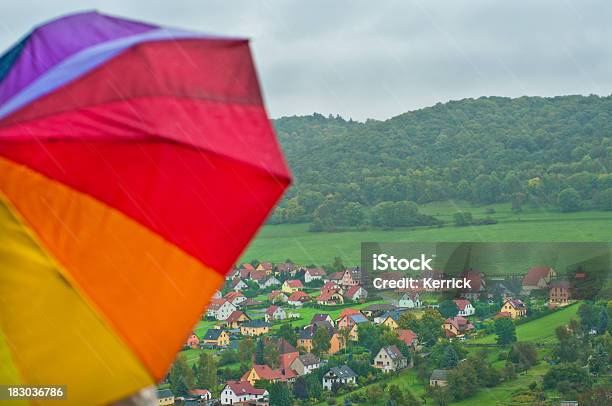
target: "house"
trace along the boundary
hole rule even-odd
[[[332,386],[340,386],[355,385],[356,381],[357,375],[352,369],[345,365],[340,366],[331,368],[323,377],[322,382],[323,387],[328,390],[332,390]]]
[[[451,371],[447,370],[439,369],[434,369],[430,377],[430,381],[429,385],[433,387],[443,387],[448,385],[448,373]]]
[[[384,303],[379,304],[372,304],[360,310],[364,315],[369,318],[375,317],[385,313],[389,311],[393,311],[397,309],[396,306],[390,304]]]
[[[291,263],[280,263],[276,265],[274,269],[274,274],[277,276],[285,274],[290,274],[295,275],[295,273],[296,265]]]
[[[220,290],[216,290],[211,299],[218,299],[222,298],[222,292]]]
[[[291,369],[290,367],[293,362],[299,355],[298,350],[291,344],[286,340],[282,338],[268,340],[264,341],[266,345],[270,344],[276,346],[279,354],[279,364],[281,369]]]
[[[230,286],[233,291],[237,292],[246,290],[249,288],[245,281],[241,279],[237,278],[234,278],[231,283]]]
[[[269,395],[268,391],[264,389],[257,389],[252,386],[252,384],[247,381],[228,381],[221,392],[221,405],[233,405],[237,403],[259,400]]]
[[[210,400],[212,399],[212,395],[210,391],[206,389],[193,389],[188,393],[192,396],[198,399],[199,400]]]
[[[258,380],[268,381],[273,383],[278,382],[292,381],[295,380],[296,373],[290,369],[283,370],[281,369],[271,369],[267,364],[261,365],[254,364],[251,369],[244,373],[240,380],[243,381],[248,381],[251,385],[255,385]]]
[[[333,292],[337,292],[341,294],[345,293],[341,286],[337,283],[332,281],[328,281],[320,288],[320,292],[322,293]]]
[[[302,291],[296,291],[289,296],[287,302],[289,305],[301,307],[303,303],[307,302],[311,300],[310,296],[306,293]]]
[[[457,316],[452,318],[447,318],[443,324],[442,327],[445,333],[448,338],[461,337],[473,330],[475,328],[468,320],[461,316]]]
[[[456,305],[458,309],[458,315],[461,316],[467,317],[475,314],[475,309],[469,300],[461,299],[458,299],[453,301]]]
[[[409,347],[416,349],[418,345],[418,341],[417,334],[412,331],[413,330],[407,329],[397,329],[395,331],[398,336],[399,339],[403,342]]]
[[[553,268],[544,266],[539,266],[535,267],[532,267],[524,277],[522,283],[522,289],[524,293],[529,294],[533,290],[542,289],[546,289],[549,285],[553,277],[555,277],[556,273]]]
[[[270,275],[273,271],[273,267],[272,263],[268,262],[261,262],[256,268],[257,271],[263,271],[268,275]]]
[[[270,275],[265,278],[259,281],[258,282],[259,287],[262,289],[271,288],[269,287],[277,286],[281,285],[281,282],[275,277],[276,276]]]
[[[247,300],[247,298],[242,292],[232,291],[233,292],[229,292],[225,295],[225,299],[232,303],[233,305],[237,307],[237,308],[241,306],[241,304]]]
[[[156,390],[156,395],[158,402],[156,403],[160,406],[173,405],[175,404],[175,398],[173,392],[169,389],[158,390],[160,389]]]
[[[255,306],[260,306],[263,302],[251,298],[247,298],[247,300],[241,303],[241,307],[244,308]]]
[[[259,285],[259,283],[268,277],[268,275],[265,271],[255,270],[256,271],[251,271],[249,275],[249,279],[255,282]]]
[[[344,299],[342,295],[336,292],[326,292],[321,294],[315,298],[317,303],[317,304],[326,306],[333,305],[343,304],[344,303]]]
[[[228,332],[222,329],[217,329],[213,328],[208,330],[201,341],[202,343],[219,347],[225,347],[229,344],[230,340],[230,336]]]
[[[350,329],[348,339],[352,341],[359,341],[359,325],[370,322],[365,316],[361,314],[352,314],[354,315],[349,315],[344,318],[347,320],[346,325],[345,329],[346,328]]]
[[[265,317],[265,321],[270,323],[271,322],[277,320],[283,320],[287,318],[287,315],[284,309],[280,307],[275,305],[272,305],[266,309],[264,317]]]
[[[335,325],[334,321],[329,314],[317,313],[312,318],[310,324],[313,324],[317,322],[328,322],[333,326]]]
[[[251,319],[247,314],[239,310],[235,310],[237,311],[232,312],[225,321],[226,328],[235,329],[239,328],[242,324],[251,320]]]
[[[527,313],[527,306],[521,300],[517,299],[506,299],[503,304],[500,311],[499,315],[503,316],[506,314],[513,319],[516,319],[525,316]]]
[[[368,292],[364,288],[359,285],[353,285],[346,291],[344,295],[346,298],[351,300],[355,302],[364,302],[368,296]]]
[[[311,353],[306,353],[295,358],[290,367],[293,370],[300,376],[306,375],[311,373],[315,370],[321,366],[321,362],[318,357]]]
[[[322,280],[326,273],[323,269],[317,268],[310,268],[305,270],[304,276],[304,280],[307,284],[312,282],[313,281],[318,280]]]
[[[286,293],[291,294],[300,290],[303,289],[303,285],[300,280],[292,279],[294,280],[286,280],[282,285],[281,290]]]
[[[392,312],[387,312],[386,316],[384,315],[380,324],[388,326],[393,332],[399,328],[399,323],[398,325],[400,315],[399,312],[395,311],[390,311]]]
[[[217,320],[225,320],[234,311],[238,308],[230,302],[224,298],[220,299],[212,299],[208,307],[206,315],[209,317],[213,317]]]
[[[288,296],[283,292],[279,290],[273,290],[268,296],[268,300],[272,303],[286,303],[288,300]]]
[[[361,272],[359,268],[348,268],[343,272],[342,278],[339,282],[340,285],[347,288],[351,286],[359,285],[361,277]]]
[[[381,370],[385,373],[394,372],[407,367],[408,365],[407,359],[401,352],[396,345],[389,345],[381,348],[378,353],[375,357],[373,363],[374,367]]]
[[[570,303],[570,283],[567,281],[559,280],[555,280],[551,282],[549,289],[549,307],[561,307],[566,305]]]
[[[240,330],[241,334],[247,336],[258,336],[269,333],[270,324],[262,320],[252,320],[241,325]]]
[[[323,278],[325,282],[333,282],[340,285],[344,275],[344,272],[337,272],[330,274]]]
[[[415,308],[419,308],[422,306],[422,302],[418,293],[414,292],[404,292],[398,302],[398,307],[403,308],[411,309]]]
[[[481,294],[485,292],[486,288],[486,282],[484,273],[474,269],[467,269],[460,273],[459,278],[464,278],[470,282],[470,288],[461,289],[461,297],[470,300],[478,300]]]
[[[254,271],[256,269],[252,264],[248,263],[244,263],[243,265],[242,263],[241,269],[249,271]]]
[[[186,344],[186,346],[192,348],[192,349],[196,349],[199,348],[199,341],[200,341],[198,337],[195,333],[192,332],[188,338]]]
[[[330,348],[327,352],[328,355],[334,354],[345,348],[346,344],[342,338],[339,335],[331,323],[324,321],[326,322],[317,322],[303,328],[300,332],[297,343],[298,347],[302,348],[306,352],[312,352],[313,346],[313,338],[317,329],[322,328],[326,329],[330,338]]]

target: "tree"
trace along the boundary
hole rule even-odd
[[[474,395],[478,389],[478,382],[475,378],[477,374],[471,363],[465,362],[461,362],[457,368],[448,373],[448,387],[450,392],[455,399],[458,400],[464,399]]]
[[[582,200],[580,194],[573,188],[566,188],[559,193],[558,198],[558,203],[560,207],[562,212],[568,212],[577,211],[581,209],[582,205]]]
[[[253,359],[253,355],[255,351],[256,345],[255,341],[251,338],[244,338],[238,342],[237,352],[238,358],[241,363],[248,363]]]
[[[270,396],[270,406],[292,406],[293,402],[291,392],[288,387],[286,383],[278,382],[271,385],[269,390]]]
[[[193,370],[188,366],[187,362],[183,356],[179,355],[173,364],[170,371],[169,376],[170,387],[175,396],[184,396],[188,395],[190,390],[193,389],[194,383],[194,377]]]
[[[505,345],[513,343],[517,341],[516,334],[516,329],[514,324],[511,319],[506,317],[502,317],[495,321],[495,330],[497,337],[496,342],[499,344]]]
[[[267,365],[269,365],[272,369],[278,368],[280,362],[279,359],[279,355],[278,347],[274,345],[267,345],[264,349],[264,360]]]
[[[368,400],[370,404],[376,404],[383,396],[383,391],[379,385],[370,385],[366,390],[366,395]]]
[[[515,342],[511,348],[508,354],[508,360],[518,365],[520,370],[526,370],[534,366],[537,362],[538,356],[536,348],[534,344],[526,342]]]
[[[255,353],[255,364],[260,365],[266,364],[265,363],[265,349],[263,341],[260,337],[257,342]]]
[[[459,310],[457,305],[456,304],[453,300],[445,300],[439,304],[439,306],[438,310],[441,315],[446,318],[452,318],[457,316]]]
[[[295,347],[297,344],[298,336],[297,334],[290,323],[286,323],[281,325],[278,332],[278,336],[284,339]]]
[[[467,226],[472,224],[473,220],[473,218],[471,212],[462,211],[460,212],[456,212],[453,216],[455,226]]]
[[[299,376],[296,380],[293,386],[293,393],[296,398],[301,399],[308,399],[308,389],[307,385],[306,380],[303,376]]]
[[[306,375],[305,379],[309,397],[318,399],[322,397],[323,388],[321,378],[318,374],[315,373]]]
[[[327,352],[331,347],[330,337],[327,329],[323,328],[317,328],[314,334],[313,339],[313,348],[312,352],[318,356]]]
[[[591,381],[585,369],[574,363],[560,363],[562,364],[555,365],[550,368],[543,377],[543,385],[545,389],[552,389],[557,387],[558,383],[565,381],[568,382],[571,388],[579,392],[588,389],[591,385]]]
[[[215,388],[217,384],[217,364],[213,355],[205,352],[202,352],[199,357],[196,369],[197,373],[196,376],[198,385],[204,388]]]
[[[446,349],[440,365],[440,368],[447,369],[451,369],[457,366],[459,359],[458,355],[454,347],[455,346],[449,345]]]

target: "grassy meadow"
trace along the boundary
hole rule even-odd
[[[526,208],[520,213],[512,213],[510,204],[500,204],[477,207],[473,207],[467,203],[449,201],[419,206],[422,213],[433,215],[445,222],[444,227],[438,228],[421,227],[387,230],[376,229],[363,231],[327,232],[308,232],[309,224],[270,225],[263,227],[243,255],[241,261],[256,259],[275,262],[282,262],[289,258],[296,263],[321,265],[331,263],[334,257],[340,257],[346,265],[353,266],[360,264],[360,242],[550,242],[592,242],[611,241],[612,233],[612,212],[590,211],[571,213],[564,213],[537,208]],[[472,212],[475,219],[489,216],[497,220],[498,224],[477,226],[455,227],[452,223],[453,213],[464,210]],[[486,214],[489,209],[495,210],[494,214]]]

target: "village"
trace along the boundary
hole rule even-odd
[[[184,348],[165,382],[158,389],[159,405],[250,405],[289,404],[287,399],[301,399],[308,404],[325,401],[333,405],[337,394],[349,395],[357,388],[377,382],[394,373],[414,369],[428,384],[432,393],[448,384],[447,376],[458,363],[462,351],[457,345],[490,334],[500,334],[498,325],[504,325],[512,333],[515,325],[527,319],[540,316],[572,304],[572,281],[558,277],[553,267],[535,266],[512,278],[487,278],[480,271],[469,269],[457,276],[469,281],[470,289],[447,291],[421,284],[413,288],[379,290],[371,288],[359,268],[346,268],[337,264],[337,270],[302,266],[288,262],[276,264],[255,261],[235,267],[228,275],[223,289],[216,292],[196,330],[187,338]],[[439,270],[421,272],[421,278],[442,279],[446,276]],[[403,277],[400,273],[379,274],[387,280],[397,280]]]

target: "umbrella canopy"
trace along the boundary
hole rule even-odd
[[[290,175],[266,113],[247,40],[192,33],[88,12],[64,17],[39,26],[0,57],[0,382],[16,384],[65,384],[70,404],[102,404],[117,400],[162,379],[215,290],[289,184]]]

